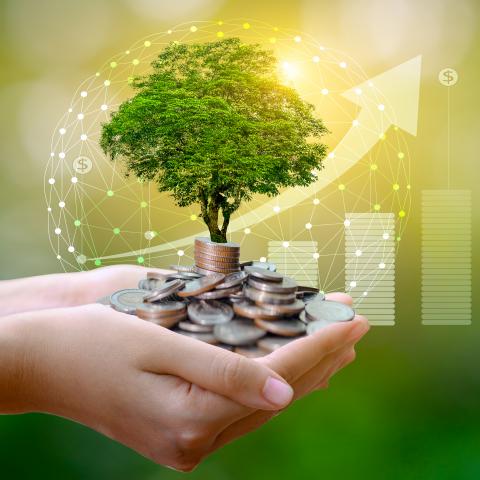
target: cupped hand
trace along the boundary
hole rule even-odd
[[[354,359],[354,345],[369,329],[365,319],[358,317],[352,322],[334,324],[310,336],[295,341],[260,359],[248,359],[234,353],[195,340],[100,305],[88,305],[74,308],[40,311],[20,319],[16,316],[6,317],[4,324],[22,342],[23,370],[15,375],[22,384],[17,386],[23,397],[22,411],[41,411],[63,416],[82,423],[128,446],[158,463],[184,471],[190,471],[206,456],[226,443],[257,428],[295,399],[326,385],[330,376]],[[349,297],[336,297],[345,301]]]

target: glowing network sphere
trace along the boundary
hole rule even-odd
[[[240,37],[245,43],[257,43],[274,51],[279,61],[279,75],[286,84],[296,88],[304,99],[311,103],[331,133],[325,139],[330,151],[324,163],[342,161],[335,148],[353,128],[360,137],[375,128],[376,143],[366,154],[359,157],[355,165],[325,188],[308,197],[298,186],[298,203],[291,208],[284,208],[280,197],[265,220],[257,223],[248,222],[231,231],[231,239],[242,243],[242,257],[268,261],[268,241],[277,241],[291,252],[297,241],[314,241],[319,247],[313,258],[318,261],[321,291],[343,288],[344,256],[344,230],[350,226],[345,214],[349,212],[394,212],[396,220],[397,249],[410,211],[410,159],[406,137],[403,131],[387,120],[394,114],[388,102],[375,87],[355,60],[344,53],[323,45],[307,34],[254,21],[207,21],[185,23],[143,39],[109,60],[81,84],[54,130],[44,178],[49,237],[54,253],[65,270],[80,270],[122,262],[161,266],[174,262],[193,263],[192,244],[177,245],[176,240],[205,232],[198,206],[182,208],[176,206],[168,193],[159,193],[154,184],[141,182],[127,175],[121,160],[112,161],[104,155],[99,145],[102,124],[107,122],[122,102],[135,94],[131,85],[135,77],[151,72],[151,63],[170,42],[210,42],[229,37]],[[235,218],[242,219],[270,199],[257,196],[236,213]],[[359,99],[368,94],[369,101],[360,107],[341,96],[350,89]],[[365,125],[370,114],[390,128],[380,129],[375,125]],[[364,259],[359,249],[354,257],[359,263]],[[162,250],[155,253],[150,248],[163,245]],[[314,173],[321,180],[320,171]],[[385,269],[383,261],[378,268]]]

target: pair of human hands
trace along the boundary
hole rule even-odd
[[[0,402],[0,409],[5,413],[18,413],[30,411],[48,412],[78,421],[130,447],[158,463],[184,471],[192,470],[204,457],[231,441],[261,426],[292,402],[315,390],[327,387],[330,378],[355,358],[354,346],[368,330],[368,322],[358,315],[353,321],[331,325],[313,335],[296,340],[262,358],[249,359],[215,346],[206,344],[100,305],[91,304],[94,299],[122,288],[134,287],[146,272],[145,268],[133,266],[115,266],[84,273],[61,276],[68,283],[70,307],[52,308],[14,314],[2,319],[0,338],[12,358],[17,358],[3,382],[13,386]],[[351,303],[347,294],[328,294],[329,299]]]

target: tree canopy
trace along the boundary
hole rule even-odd
[[[320,169],[327,149],[319,140],[327,131],[321,120],[315,117],[313,106],[301,99],[297,91],[281,82],[278,72],[278,62],[273,53],[255,44],[244,44],[236,37],[215,42],[200,44],[185,44],[174,42],[168,45],[153,62],[151,74],[133,80],[134,96],[120,105],[118,111],[112,113],[110,122],[103,125],[100,143],[102,148],[112,159],[122,158],[128,170],[141,179],[156,182],[160,191],[169,191],[179,206],[199,204],[202,217],[208,227],[213,241],[225,242],[230,217],[239,207],[242,202],[250,200],[254,194],[277,195],[282,187],[306,186],[315,181],[313,169]],[[223,222],[219,226],[220,214]]]

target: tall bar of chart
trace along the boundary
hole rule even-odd
[[[395,218],[393,213],[347,213],[344,223],[345,227],[345,289],[352,297],[357,313],[367,316],[371,325],[391,326],[395,324]]]
[[[277,271],[293,278],[301,285],[318,288],[319,283],[318,276],[318,255],[317,250],[318,246],[318,242],[314,241],[268,241],[268,260],[277,265]]]
[[[467,190],[424,190],[422,194],[422,325],[471,325],[471,192]]]

